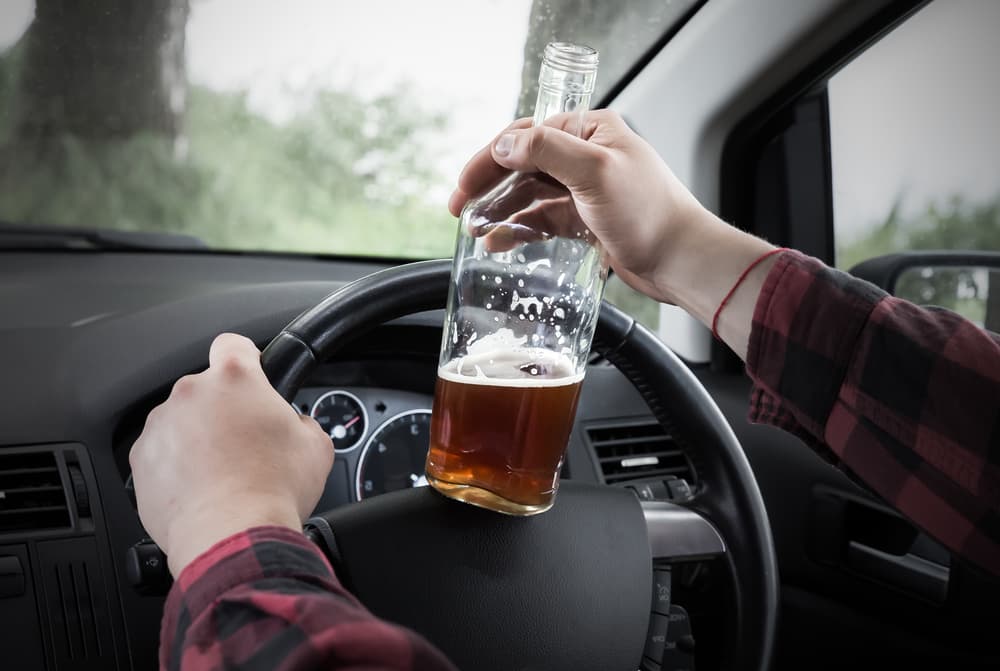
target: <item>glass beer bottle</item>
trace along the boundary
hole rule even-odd
[[[468,203],[461,213],[432,414],[431,441],[426,464],[427,483],[449,497],[507,514],[528,515],[546,511],[554,502],[562,460],[570,436],[607,273],[607,259],[598,241],[580,221],[564,187],[542,174],[514,173],[485,195]],[[594,87],[599,54],[589,47],[553,42],[546,47],[540,71],[534,125],[550,120],[564,130],[579,135]]]

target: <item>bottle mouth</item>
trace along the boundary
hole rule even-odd
[[[579,72],[589,72],[597,69],[599,61],[598,51],[589,46],[564,42],[551,42],[544,48],[543,61],[550,65]]]

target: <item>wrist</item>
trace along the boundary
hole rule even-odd
[[[206,505],[192,506],[190,512],[176,516],[167,530],[164,547],[171,573],[176,578],[187,565],[220,541],[254,527],[275,526],[287,528],[297,532],[301,530],[302,522],[293,504],[277,501],[272,502],[261,500],[234,502],[227,505]]]
[[[665,301],[679,305],[708,327],[720,303],[733,286],[740,273],[759,256],[775,247],[769,243],[727,224],[709,211],[698,205],[697,209],[677,227],[659,267],[656,283],[663,295]]]

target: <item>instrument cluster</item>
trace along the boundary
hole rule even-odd
[[[298,412],[313,417],[330,437],[332,449],[336,454],[326,491],[317,509],[324,510],[353,501],[358,501],[391,491],[427,485],[424,468],[430,436],[431,397],[420,394],[386,389],[353,387],[345,388],[305,387],[296,395],[293,405]]]

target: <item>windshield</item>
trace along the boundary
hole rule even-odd
[[[456,225],[444,205],[464,161],[512,118],[532,112],[541,50],[553,39],[591,44],[602,53],[595,101],[600,99],[690,8],[695,2],[538,0],[471,0],[339,2],[323,0],[176,0],[57,3],[5,0],[0,11],[0,221],[19,224],[192,234],[212,248],[415,258],[452,255]]]

